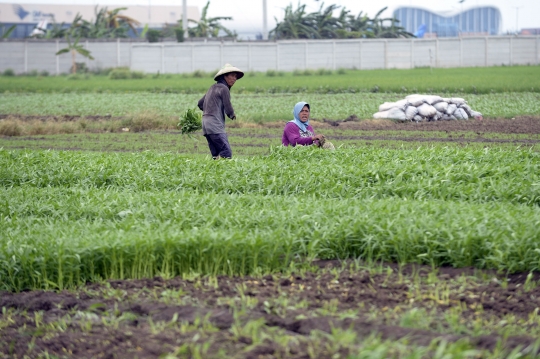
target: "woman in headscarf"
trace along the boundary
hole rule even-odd
[[[198,107],[203,111],[202,122],[203,135],[206,137],[211,154],[214,159],[225,158],[232,158],[232,152],[225,129],[225,114],[232,120],[236,120],[236,116],[230,100],[230,89],[238,79],[242,78],[244,74],[241,70],[229,64],[227,64],[217,72],[214,78],[216,82],[198,102]]]
[[[294,107],[293,111],[294,119],[286,124],[282,138],[282,142],[283,146],[310,145],[317,143],[325,137],[320,134],[316,136],[311,125],[309,125],[310,109],[310,105],[306,102],[298,102]]]

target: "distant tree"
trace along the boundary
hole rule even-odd
[[[126,38],[130,29],[137,35],[137,29],[136,27],[140,25],[140,22],[130,17],[120,14],[121,10],[125,10],[128,8],[117,8],[109,11],[106,7],[99,9],[96,5],[95,12],[96,17],[93,22],[83,19],[81,15],[77,14],[71,26],[72,35],[83,38]]]
[[[344,25],[342,29],[338,30],[338,34],[340,38],[365,38],[374,37],[372,32],[370,30],[370,25],[371,19],[365,14],[361,11],[356,17],[347,13],[344,17],[342,21]]]
[[[394,17],[390,18],[380,18],[380,16],[387,8],[386,6],[376,14],[375,18],[371,20],[371,31],[376,38],[395,38],[406,37],[404,38],[416,37],[411,33],[407,32],[404,28],[396,25],[400,21]],[[390,27],[384,24],[390,21]]]
[[[343,28],[343,19],[340,17],[333,17],[333,11],[341,7],[340,6],[333,4],[327,7],[323,11],[324,3],[322,3],[320,9],[316,12],[310,14],[309,16],[312,21],[316,37],[329,39],[338,37],[337,29],[338,30]]]
[[[0,29],[1,30],[1,34],[0,38],[3,39],[7,39],[15,29],[16,27],[16,25],[13,25],[7,29],[6,30],[4,25],[2,25]]]
[[[269,36],[279,39],[301,39],[320,38],[320,37],[315,28],[313,15],[306,12],[306,4],[301,5],[299,2],[296,10],[293,10],[292,4],[289,5],[284,9],[285,13],[283,21],[279,22],[276,17],[276,27],[269,32]]]
[[[70,52],[72,56],[72,64],[71,71],[74,75],[77,71],[76,57],[77,53],[92,60],[95,59],[91,56],[90,51],[83,48],[83,46],[78,43],[80,38],[81,37],[77,37],[73,43],[70,38],[70,34],[66,34],[65,38],[66,38],[68,45],[66,48],[59,50],[56,54],[57,56],[66,53]]]
[[[293,9],[292,4],[288,5],[285,9],[284,19],[281,21],[276,20],[276,27],[270,31],[270,36],[279,39],[314,39],[319,38],[323,39],[340,38],[383,38],[414,37],[414,35],[408,32],[402,27],[398,26],[399,20],[393,18],[381,18],[381,14],[388,8],[386,7],[380,10],[372,19],[360,12],[357,17],[350,15],[348,10],[343,7],[337,17],[333,16],[334,11],[341,7],[334,4],[325,7],[323,2],[318,11],[308,14],[306,11],[306,6],[299,3],[296,9]]]
[[[208,8],[210,4],[209,0],[202,10],[201,17],[199,21],[191,19],[187,21],[195,24],[195,26],[188,28],[188,33],[190,37],[218,37],[221,30],[228,36],[233,37],[237,37],[236,32],[228,29],[221,24],[220,21],[225,20],[232,20],[232,17],[216,17],[208,18]]]
[[[69,30],[71,28],[66,26],[63,22],[60,24],[53,22],[50,28],[46,29],[45,30],[44,28],[45,32],[43,35],[39,35],[36,37],[41,38],[51,39],[60,38],[64,38]]]

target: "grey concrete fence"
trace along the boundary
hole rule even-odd
[[[185,43],[165,42],[159,43],[131,42],[123,40],[103,41],[81,40],[82,44],[90,51],[95,60],[88,60],[78,54],[76,62],[85,62],[90,69],[125,67],[148,73],[188,73],[196,70],[215,71],[227,62],[248,71],[265,71],[269,70],[290,71],[297,69],[378,69],[428,67],[475,67],[525,65],[540,65],[540,36],[498,36],[436,39],[378,39],[286,41],[272,42],[199,42]],[[68,73],[71,65],[71,54],[56,56],[56,52],[66,45],[61,41],[29,41],[0,41],[0,71],[10,68],[17,73],[27,73],[34,70],[41,71],[45,70],[52,74]]]

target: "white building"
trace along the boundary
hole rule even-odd
[[[78,13],[82,15],[83,19],[90,21],[95,19],[96,6],[92,5],[82,5],[32,4],[2,3],[0,6],[0,23],[6,29],[13,25],[18,26],[11,37],[14,38],[23,38],[29,36],[36,25],[41,21],[45,20],[50,24],[55,22],[59,24],[63,23],[70,24]],[[182,7],[180,1],[178,6],[140,5],[120,6],[110,5],[106,7],[110,10],[120,8],[128,8],[119,12],[140,22],[143,28],[147,23],[151,28],[161,28],[163,25],[175,23],[182,18]],[[187,11],[187,15],[188,19],[200,20],[199,8],[195,6],[188,6]]]

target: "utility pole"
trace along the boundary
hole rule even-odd
[[[265,0],[263,0],[263,40],[268,40],[267,17],[267,1]]]
[[[460,31],[460,36],[461,38],[461,34],[463,31],[463,4],[465,0],[461,0],[459,3],[461,4],[460,21],[460,28],[459,33]]]
[[[187,0],[183,0],[182,20],[182,25],[184,32],[184,37],[186,38],[189,36],[188,31],[188,26],[187,7]]]

